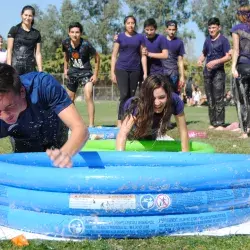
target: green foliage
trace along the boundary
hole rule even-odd
[[[71,0],[64,0],[61,7],[60,12],[60,23],[62,35],[62,37],[66,37],[68,33],[68,27],[70,23],[75,22],[81,22],[81,13],[79,10],[77,5],[73,4],[72,4]]]
[[[60,47],[56,49],[56,53],[55,53],[54,57],[46,60],[44,60],[43,65],[43,69],[45,72],[52,73],[62,73],[63,71],[64,58],[62,48],[62,46],[60,46]]]
[[[208,20],[212,17],[218,17],[220,20],[223,32],[225,35],[230,36],[230,31],[232,27],[237,21],[235,16],[237,7],[239,7],[238,1],[232,0],[192,0],[192,15],[193,21],[195,21],[200,29],[207,37],[208,33],[207,28],[207,24]]]
[[[81,13],[81,18],[84,24],[84,29],[90,40],[96,48],[100,48],[100,51],[104,54],[110,53],[112,41],[113,41],[113,37],[115,33],[119,27],[119,21],[121,6],[121,0],[78,0],[78,6]]]

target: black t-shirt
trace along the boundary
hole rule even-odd
[[[90,62],[90,59],[96,54],[96,50],[95,49],[90,42],[81,38],[79,46],[75,48],[72,47],[69,37],[62,42],[62,46],[63,52],[65,52],[69,58],[69,62],[70,66],[68,74],[73,73],[75,73],[83,71],[91,71],[92,69]]]
[[[8,38],[14,38],[12,61],[13,63],[18,62],[34,63],[35,61],[34,55],[37,43],[41,43],[41,36],[39,31],[33,28],[30,29],[30,31],[26,31],[21,27],[21,23],[17,25],[12,27],[9,32],[8,34]]]

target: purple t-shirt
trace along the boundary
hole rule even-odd
[[[228,53],[230,49],[230,45],[228,39],[222,35],[220,35],[217,39],[213,41],[210,36],[206,38],[203,48],[203,53],[206,58],[206,64],[211,61],[214,60],[219,59],[223,57]],[[224,64],[218,64],[215,69],[224,69]],[[205,69],[207,70],[206,66]]]
[[[231,30],[231,32],[239,35],[239,54],[238,63],[243,64],[250,64],[250,26],[244,23],[240,23],[240,24],[234,26]]]
[[[118,36],[117,40],[115,42],[119,43],[119,55],[116,64],[115,68],[118,69],[130,71],[140,71],[141,69],[141,58],[140,51],[141,45],[143,45],[144,40],[143,35],[137,33],[132,36],[128,36],[124,33],[120,33]]]
[[[154,38],[150,39],[148,39],[145,35],[144,38],[144,43],[148,51],[148,52],[155,53],[160,53],[163,51],[161,50],[167,49],[166,40],[165,42],[166,38],[162,35],[156,34]],[[147,60],[148,74],[162,74],[163,72],[161,59],[152,58],[148,57]]]
[[[176,37],[172,40],[165,39],[167,50],[168,48],[168,58],[166,59],[162,59],[163,71],[164,74],[167,75],[178,75],[178,56],[183,56],[185,53],[184,44],[182,40]]]
[[[142,139],[148,139],[153,140],[151,139],[156,139],[157,136],[157,132],[160,126],[160,122],[163,114],[163,112],[161,113],[154,113],[152,126],[150,130],[149,128],[149,134],[144,138],[139,138]],[[176,93],[172,92],[172,113],[173,115],[177,115],[181,114],[184,110],[184,103]],[[126,113],[130,107],[131,104],[133,99],[137,97],[131,97],[125,102],[124,107],[124,113]],[[136,116],[138,111],[136,106],[135,108],[131,111],[133,116]]]

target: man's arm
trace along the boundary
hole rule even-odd
[[[180,77],[180,89],[183,88],[183,87],[185,83],[184,67],[184,61],[183,56],[178,56],[178,65]]]
[[[98,76],[100,65],[100,57],[98,53],[96,51],[94,58],[95,56],[95,64],[94,73],[93,75],[90,79],[90,81],[94,84],[95,84],[98,78]]]
[[[72,167],[72,164],[71,157],[78,153],[84,145],[88,139],[89,137],[89,133],[87,128],[83,120],[77,110],[74,104],[70,104],[70,105],[59,113],[58,116],[71,131],[70,137],[69,138],[65,144],[60,149],[48,150],[46,151],[49,156],[53,162],[55,166],[62,167],[60,168],[68,167]]]
[[[213,60],[206,64],[206,67],[211,70],[212,69],[217,65],[222,64],[231,60],[231,56],[229,52],[223,57],[218,59]]]
[[[68,67],[69,63],[69,58],[66,52],[62,53],[64,54],[64,77],[67,78],[69,77],[67,76],[69,65]]]
[[[198,59],[197,63],[199,67],[202,67],[203,66],[203,62],[204,62],[206,58],[203,52]]]
[[[167,59],[168,57],[168,51],[167,49],[163,49],[161,53],[156,53],[148,52],[147,48],[145,46],[142,50],[142,55],[145,55],[151,58],[160,59]]]

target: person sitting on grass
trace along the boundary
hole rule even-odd
[[[125,150],[126,141],[129,135],[130,139],[150,140],[154,140],[158,137],[164,136],[167,129],[167,123],[171,115],[174,114],[180,134],[181,139],[182,151],[185,152],[189,151],[188,133],[186,123],[184,111],[184,103],[176,93],[172,92],[170,83],[167,77],[160,75],[152,75],[147,77],[140,90],[139,97],[133,97],[127,100],[124,106],[125,115],[119,132],[116,141],[116,148],[119,152]]]
[[[71,157],[81,149],[87,140],[89,135],[87,128],[64,88],[50,75],[42,72],[32,72],[19,76],[16,70],[11,65],[0,63],[0,138],[10,136],[12,146],[14,152],[46,152],[53,162],[54,166],[61,167],[72,167]],[[72,131],[68,140],[68,127]]]

